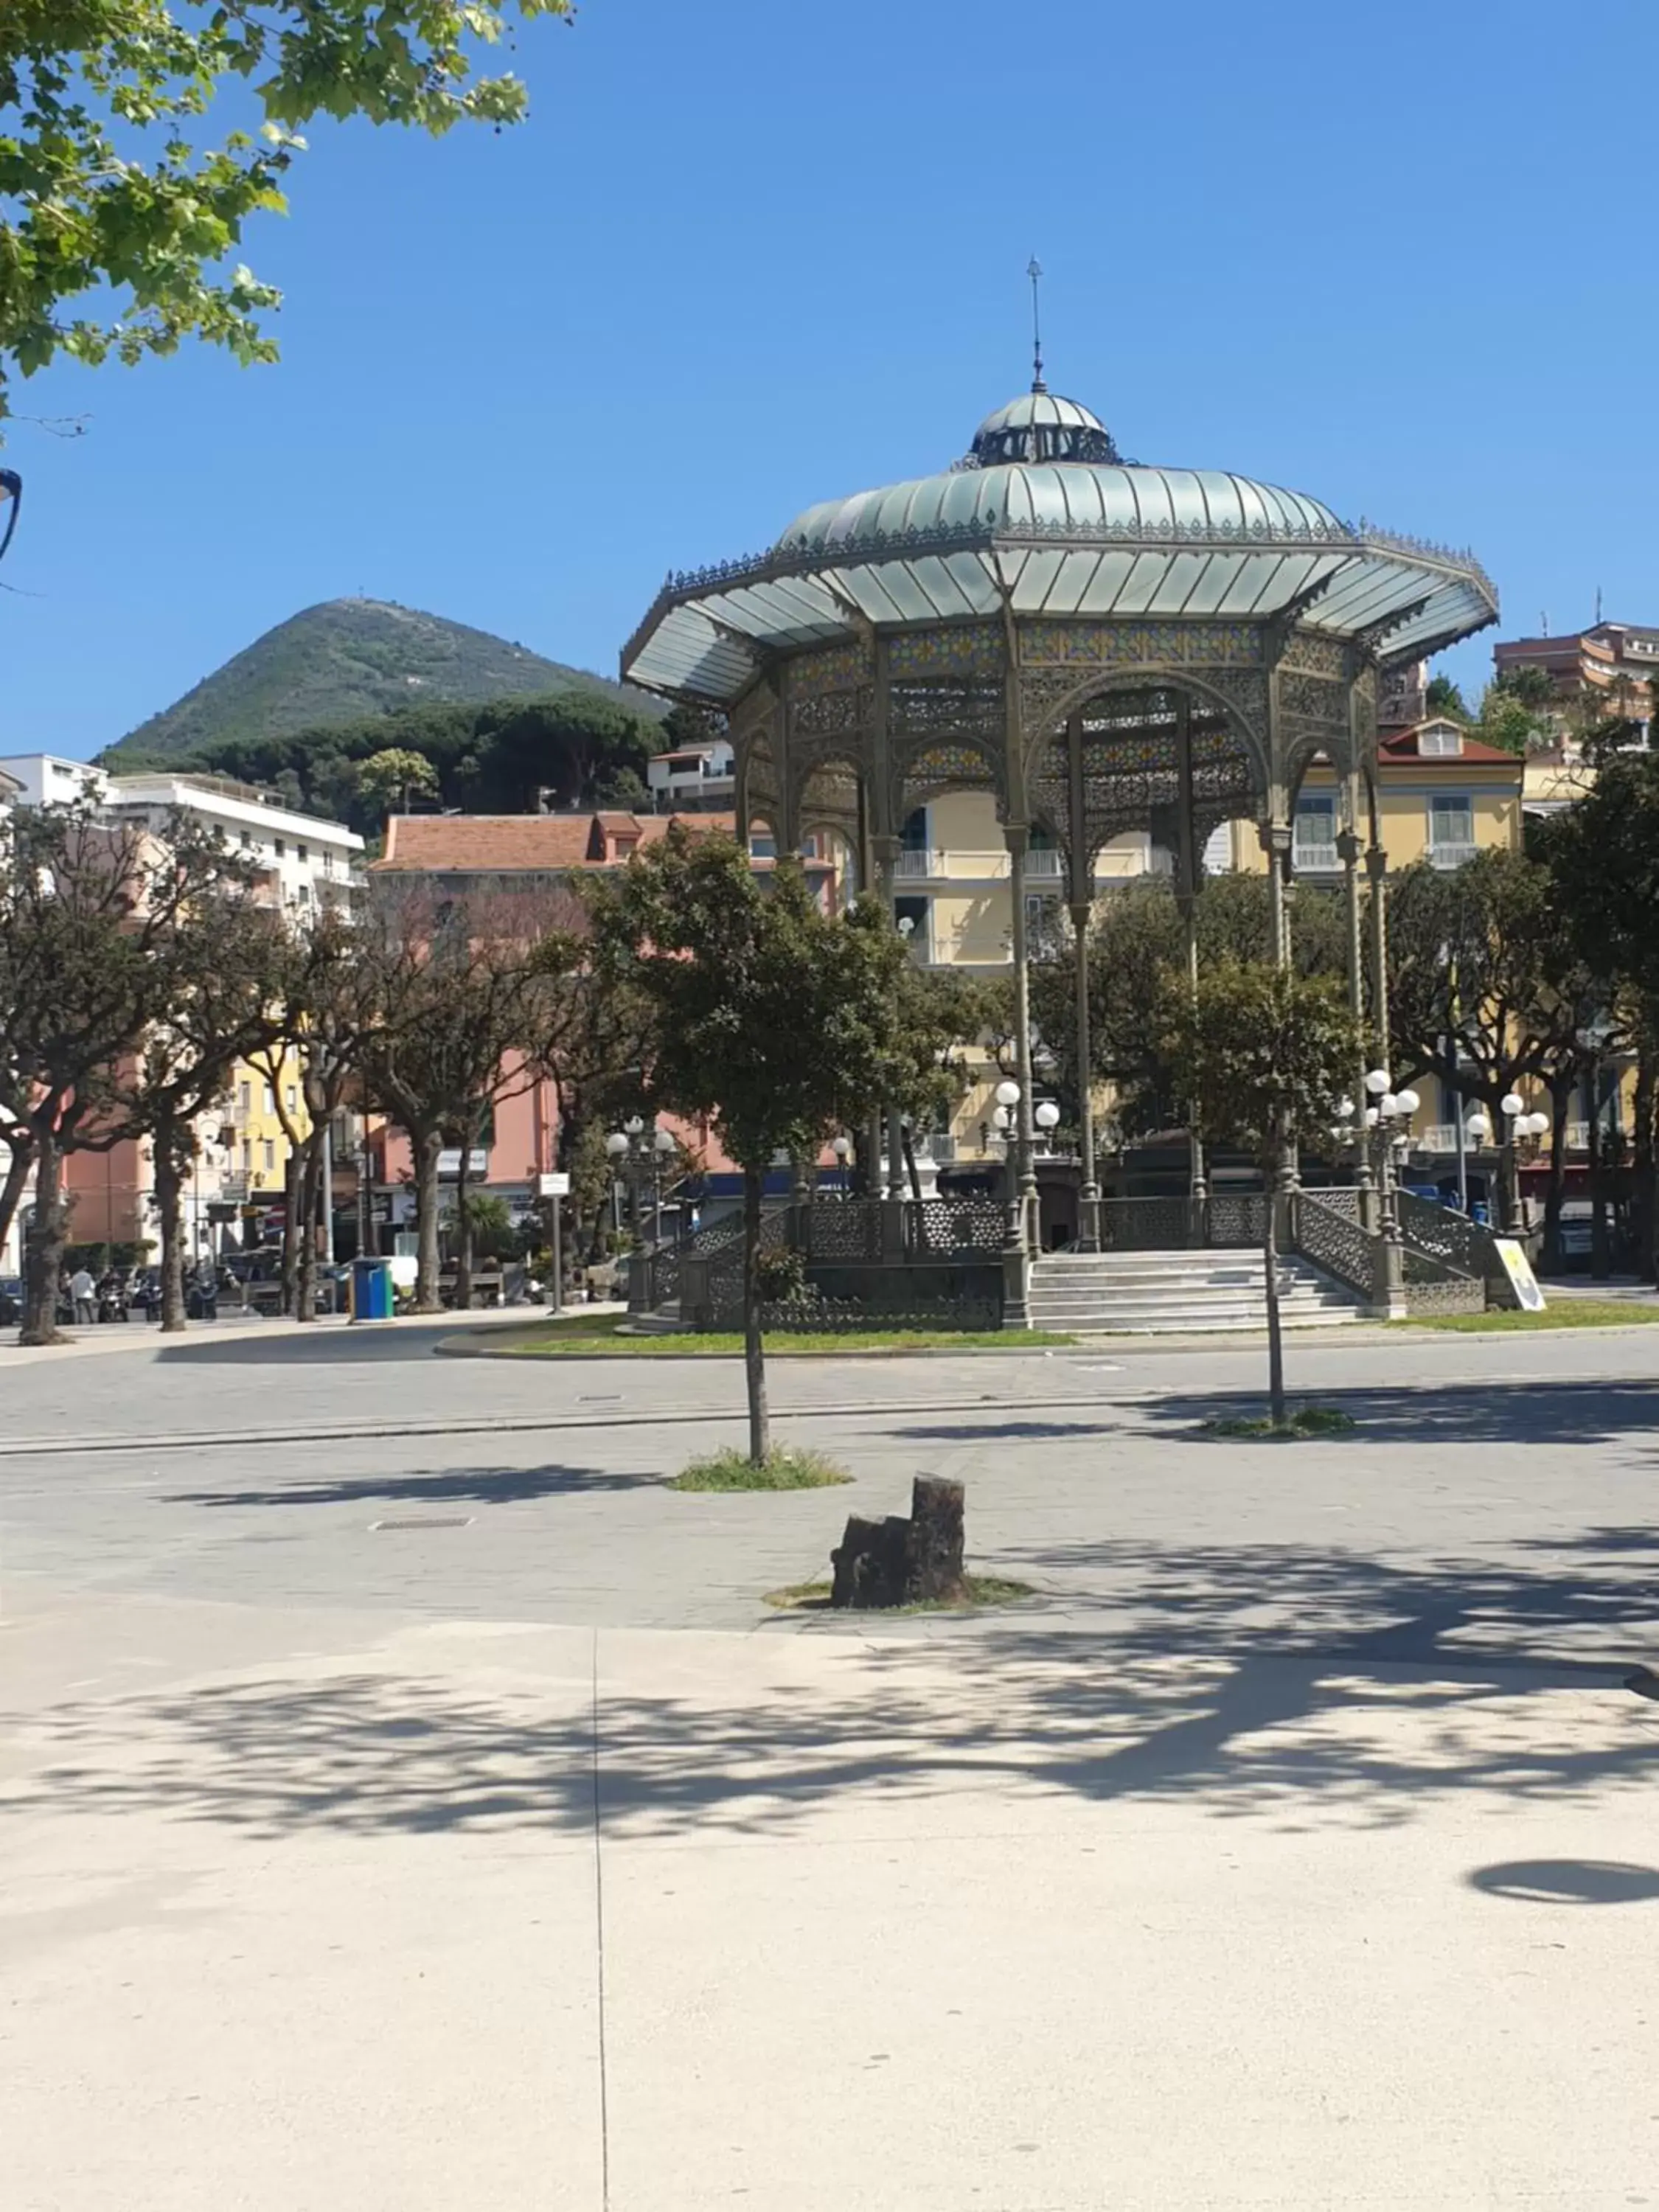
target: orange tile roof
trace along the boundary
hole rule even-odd
[[[580,815],[397,814],[388,817],[385,856],[370,865],[374,871],[436,872],[552,872],[617,863],[606,859],[607,839],[629,838],[642,845],[659,842],[676,821],[692,835],[736,834],[736,815],[730,812],[638,816],[619,811]]]
[[[1379,765],[1410,763],[1453,771],[1469,764],[1506,765],[1521,773],[1523,764],[1518,756],[1464,734],[1460,753],[1421,755],[1418,743],[1421,728],[1433,726],[1437,718],[1430,718],[1430,721],[1382,739],[1379,744]]]

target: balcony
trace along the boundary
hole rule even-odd
[[[1025,872],[1028,879],[1059,879],[1063,872],[1063,854],[1057,849],[1050,848],[1031,848],[1026,856]]]
[[[1417,1148],[1430,1153],[1455,1156],[1457,1150],[1457,1128],[1455,1122],[1427,1126],[1417,1141]]]
[[[928,850],[907,848],[901,850],[896,859],[896,875],[901,878],[928,878],[935,872],[933,854]]]
[[[1427,848],[1427,857],[1431,866],[1438,869],[1450,871],[1462,867],[1475,857],[1480,848],[1474,842],[1434,842]]]
[[[1292,849],[1293,871],[1297,874],[1333,874],[1340,872],[1342,864],[1339,849],[1335,843],[1298,840]]]

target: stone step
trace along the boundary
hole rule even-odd
[[[1266,1327],[1266,1269],[1261,1255],[1243,1252],[1192,1252],[1050,1255],[1034,1262],[1027,1307],[1032,1326],[1081,1333],[1145,1334],[1260,1329]],[[1278,1263],[1280,1312],[1286,1328],[1341,1325],[1359,1317],[1359,1301],[1350,1291],[1296,1255],[1284,1255]]]

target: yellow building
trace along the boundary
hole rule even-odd
[[[297,1055],[289,1052],[275,1063],[276,1082],[264,1068],[239,1062],[232,1076],[226,1134],[231,1149],[225,1183],[250,1211],[283,1203],[286,1194],[289,1146],[282,1116],[285,1111],[295,1134],[302,1140],[310,1129]]]

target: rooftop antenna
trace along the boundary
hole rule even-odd
[[[1547,611],[1540,611],[1540,636],[1544,637],[1549,636],[1548,620]]]
[[[1031,388],[1032,393],[1044,393],[1047,388],[1043,380],[1043,366],[1041,350],[1039,284],[1043,274],[1041,264],[1034,255],[1030,260],[1026,272],[1031,286],[1032,301],[1034,359],[1034,374]]]
[[[1595,623],[1598,627],[1601,624],[1603,617],[1603,599],[1602,588],[1598,583],[1595,594]]]

